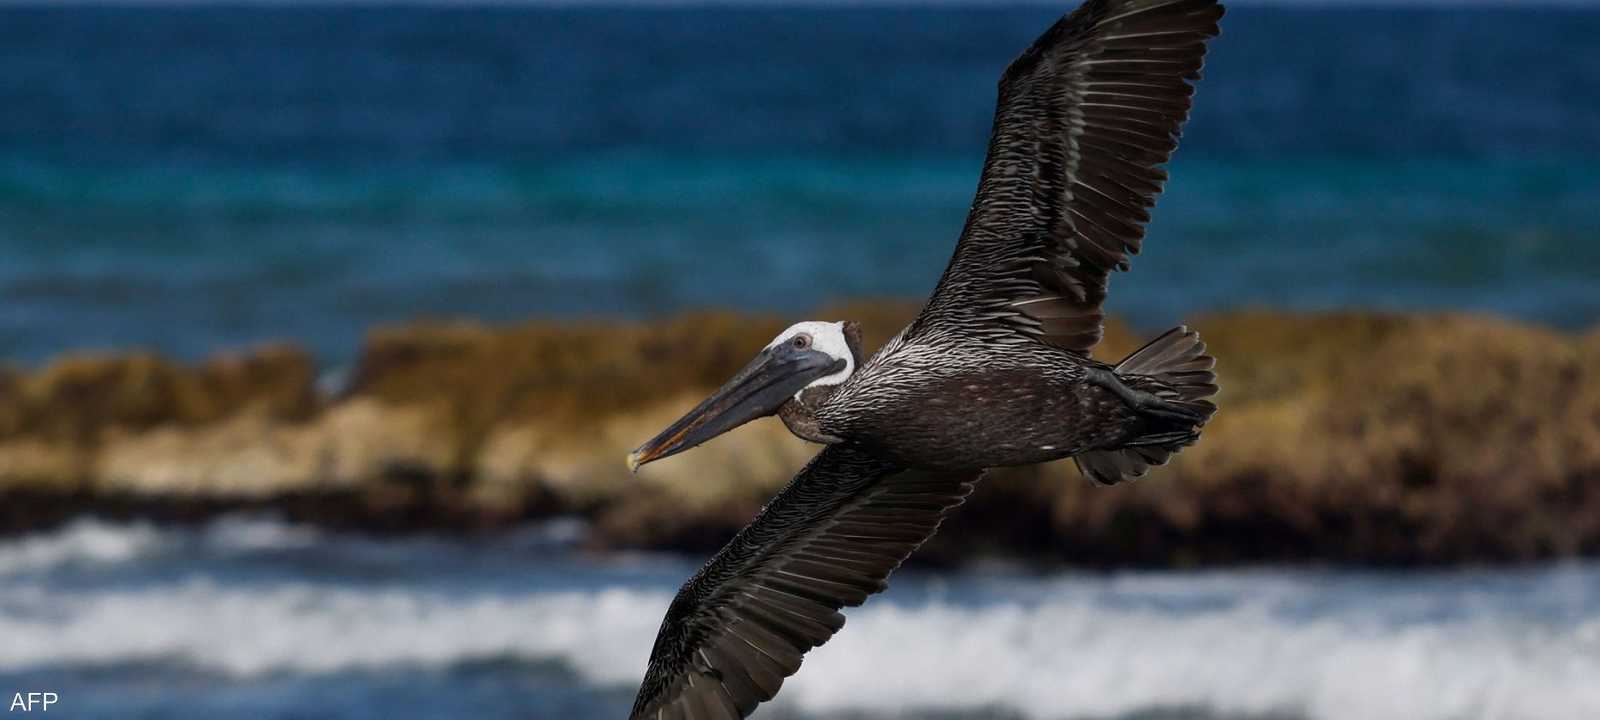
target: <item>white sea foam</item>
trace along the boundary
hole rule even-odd
[[[886,597],[851,612],[848,630],[810,656],[778,701],[808,713],[1004,706],[1031,718],[1107,717],[1159,707],[1194,706],[1232,714],[1287,713],[1322,719],[1595,718],[1600,708],[1600,608],[1562,598],[1589,597],[1597,567],[1545,572],[1528,578],[1527,601],[1559,610],[1550,617],[1512,612],[1506,600],[1488,600],[1469,582],[1459,590],[1385,591],[1368,606],[1346,601],[1303,614],[1296,609],[1336,589],[1337,581],[1276,572],[1144,575],[1021,582],[1015,597],[976,605]],[[0,671],[65,665],[174,660],[239,678],[282,672],[317,674],[401,665],[442,667],[477,659],[505,657],[562,661],[591,684],[623,686],[636,682],[670,593],[667,588],[560,592],[462,592],[285,581],[247,588],[196,577],[155,586],[60,593],[35,582],[0,587]]]
[[[230,516],[211,522],[192,530],[157,527],[147,522],[119,523],[90,518],[78,519],[54,531],[29,535],[0,542],[0,578],[19,573],[45,571],[68,566],[100,568],[147,560],[182,551],[203,551],[221,555],[312,547],[323,538],[322,533],[310,527],[283,523],[266,517]]]
[[[0,637],[6,638],[0,669],[155,660],[178,661],[231,676],[248,677],[278,672],[322,673],[406,664],[443,666],[466,660],[508,656],[569,661],[580,674],[604,682],[620,682],[643,671],[637,644],[653,633],[666,597],[625,591],[576,592],[449,599],[440,594],[394,589],[356,589],[290,582],[266,588],[224,588],[209,580],[196,579],[146,590],[111,591],[64,597],[30,586],[0,592]]]
[[[852,630],[820,649],[788,690],[788,698],[815,712],[859,707],[887,711],[914,702],[946,708],[1010,705],[1031,717],[1114,716],[1159,706],[1196,706],[1227,714],[1297,714],[1326,719],[1525,718],[1595,718],[1600,710],[1600,622],[1592,619],[1571,633],[1506,624],[1493,618],[1379,629],[1357,615],[1295,624],[1257,603],[1192,615],[1119,611],[1082,603],[1067,602],[970,610],[949,607],[877,608],[852,619]]]
[[[54,532],[30,535],[0,543],[0,577],[14,573],[45,570],[71,564],[90,565],[106,565],[126,562],[161,552],[170,545],[173,536],[146,523],[130,524],[113,524],[91,519],[81,519],[73,522]]]

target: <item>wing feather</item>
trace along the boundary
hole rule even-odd
[[[631,718],[669,717],[696,720],[743,717],[776,694],[784,679],[798,671],[804,653],[825,642],[844,625],[841,607],[858,605],[885,588],[888,576],[912,551],[933,534],[948,511],[962,503],[978,476],[977,472],[941,473],[907,471],[860,448],[838,445],[825,448],[757,517],[685,584],[671,604],[659,631]]]
[[[1210,38],[1216,36],[1223,9],[1215,0],[1090,0],[1046,31],[1003,75],[986,164],[968,220],[954,255],[930,301],[906,335],[910,340],[951,333],[1003,342],[1034,339],[1086,354],[1103,335],[1103,309],[1109,272],[1128,269],[1131,256],[1139,253],[1154,203],[1168,177],[1162,167],[1176,149]]]

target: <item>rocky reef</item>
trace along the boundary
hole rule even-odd
[[[343,389],[333,396],[317,391],[317,363],[303,351],[279,345],[184,366],[149,354],[67,357],[34,371],[0,369],[0,532],[26,531],[84,513],[186,520],[237,509],[266,508],[306,521],[378,531],[426,529],[480,531],[555,515],[585,517],[588,547],[706,549],[721,545],[815,450],[773,420],[761,421],[631,476],[624,455],[722,382],[786,323],[776,316],[705,312],[657,322],[531,322],[523,325],[419,324],[373,331]],[[1182,565],[1295,560],[1389,564],[1478,562],[1600,554],[1600,331],[1579,336],[1475,316],[1237,312],[1193,320],[1220,360],[1221,410],[1197,445],[1143,481],[1113,488],[1092,488],[1069,463],[995,471],[921,557],[938,563],[992,556],[1087,565]],[[908,302],[884,301],[825,308],[811,316],[862,320],[870,343],[881,343],[916,311]],[[1113,324],[1099,354],[1114,361],[1149,334]]]

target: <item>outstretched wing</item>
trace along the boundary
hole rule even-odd
[[[888,575],[936,530],[947,511],[963,502],[980,472],[936,473],[904,470],[866,450],[835,444],[822,450],[756,518],[684,585],[671,604],[661,626],[631,716],[636,720],[734,720],[747,716],[761,702],[773,698],[785,678],[798,671],[804,653],[828,640],[845,623],[839,608],[858,605],[885,588]]]
[[[1000,81],[998,103],[985,167],[963,234],[937,289],[907,338],[956,333],[1007,343],[1035,338],[1069,350],[1086,352],[1100,341],[1108,273],[1128,268],[1129,256],[1139,251],[1151,209],[1167,176],[1162,168],[1176,147],[1203,61],[1206,41],[1215,36],[1223,9],[1215,0],[1091,0],[1055,24],[1010,66]]]

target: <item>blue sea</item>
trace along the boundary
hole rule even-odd
[[[147,347],[185,358],[281,338],[309,344],[326,364],[349,361],[368,327],[418,318],[650,317],[694,307],[733,306],[800,315],[838,297],[926,295],[952,250],[981,167],[999,71],[1068,5],[599,7],[496,5],[481,7],[178,5],[0,5],[0,359],[30,365],[71,349]],[[1578,7],[1315,7],[1243,4],[1232,9],[1211,55],[1188,129],[1136,271],[1115,279],[1112,311],[1154,328],[1211,310],[1242,307],[1444,309],[1488,311],[1572,329],[1600,322],[1600,9]]]
[[[925,295],[952,250],[981,165],[999,70],[1068,5],[539,5],[182,4],[0,4],[0,362],[30,367],[68,350],[149,348],[187,359],[279,338],[307,344],[328,367],[349,363],[369,327],[419,318],[650,317],[715,305],[803,314],[837,298]],[[1112,311],[1150,327],[1230,307],[1472,310],[1578,330],[1600,321],[1600,9],[1550,6],[1328,6],[1239,4],[1226,18],[1142,258],[1113,284]],[[0,540],[0,692],[58,692],[52,717],[140,719],[617,718],[625,714],[666,602],[701,557],[582,554],[566,521],[489,537],[369,538],[243,515],[185,528],[82,519],[58,530]],[[756,716],[770,720],[1581,720],[1600,716],[1600,565],[1582,563],[1514,568],[1395,572],[1301,568],[1041,574],[1005,567],[903,571]]]

